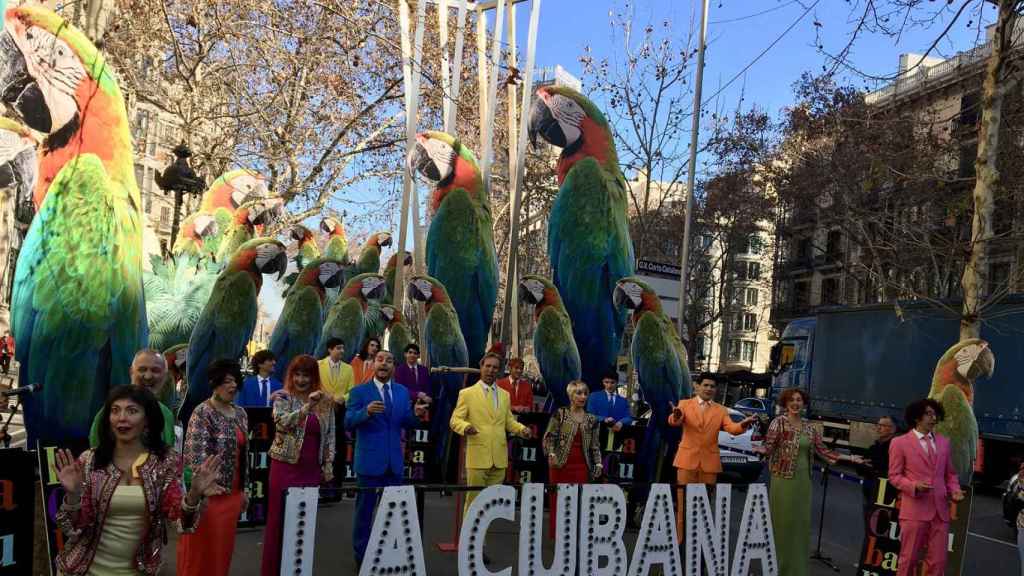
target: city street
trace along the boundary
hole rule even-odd
[[[1017,555],[1011,530],[1001,520],[998,494],[976,494],[963,575],[1011,575],[1017,568]],[[854,575],[862,541],[860,485],[833,477],[830,482],[822,548],[823,555],[831,556],[840,568],[839,574]],[[355,575],[356,571],[351,552],[351,522],[355,501],[345,500],[340,503],[321,507],[318,517],[317,546],[314,575]],[[439,552],[436,544],[452,540],[454,498],[432,495],[427,498],[423,544],[429,576],[456,576],[456,554]],[[493,561],[489,568],[496,571],[512,565],[518,550],[518,525],[498,521],[488,533],[486,551]],[[239,532],[231,574],[239,576],[257,574],[259,570],[261,530],[249,530]],[[734,545],[746,491],[736,487],[733,492],[733,538]],[[816,481],[815,488],[813,526],[816,535],[818,515],[821,503],[821,487]],[[835,573],[820,562],[812,561],[811,576],[827,576]],[[168,576],[173,574],[174,545],[167,552],[167,565],[162,574]],[[627,532],[627,549],[632,552],[636,532]],[[760,570],[755,567],[751,575],[761,574]],[[817,540],[811,540],[813,550]]]

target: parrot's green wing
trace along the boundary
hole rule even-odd
[[[326,342],[332,338],[339,338],[344,342],[345,350],[344,361],[349,362],[358,352],[365,333],[364,314],[361,302],[357,298],[351,297],[344,297],[336,303],[329,309],[317,349],[317,356],[322,358],[326,353]]]
[[[414,342],[412,333],[408,325],[403,321],[399,321],[392,324],[389,329],[388,344],[388,349],[397,358],[401,358],[407,345]]]
[[[566,387],[569,382],[580,379],[581,367],[579,353],[572,334],[572,327],[568,316],[562,308],[549,307],[540,314],[534,334],[534,352],[549,395],[553,398],[553,407],[569,406],[569,400]]]
[[[973,472],[974,463],[977,455],[977,441],[979,437],[979,430],[972,408],[961,390],[955,386],[950,385],[944,388],[939,397],[935,398],[943,407],[945,414],[944,419],[938,422],[935,430],[949,439],[950,445],[952,462],[962,485],[968,485]]]
[[[319,294],[315,288],[307,285],[295,287],[287,297],[284,306],[276,324],[270,340],[269,350],[274,353],[277,361],[274,374],[281,381],[292,359],[300,355],[314,353],[321,336],[323,324],[323,305]]]
[[[136,351],[146,343],[146,323],[143,299],[140,227],[137,207],[132,205],[129,191],[110,178],[98,156],[87,154],[71,159],[57,174],[23,244],[16,269],[12,303],[12,324],[18,342],[17,355],[24,382],[44,384],[43,392],[26,401],[26,421],[44,438],[86,437],[94,414],[99,410],[111,386],[129,384],[128,368]]]

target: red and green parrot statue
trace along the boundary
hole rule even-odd
[[[197,212],[189,216],[183,220],[180,233],[176,239],[171,251],[173,256],[190,256],[196,258],[212,259],[215,250],[208,241],[218,235],[219,227],[214,217],[207,213]]]
[[[381,272],[380,259],[382,247],[387,247],[392,245],[392,237],[390,233],[386,232],[379,232],[370,235],[362,249],[360,255],[353,268],[352,274],[357,275],[369,273],[378,274]]]
[[[323,253],[325,257],[337,259],[345,263],[348,263],[348,241],[343,224],[339,219],[329,216],[323,218],[320,225],[321,230],[327,235],[327,238]]]
[[[326,356],[326,342],[332,338],[339,338],[345,343],[344,361],[349,362],[358,353],[366,332],[366,314],[370,300],[378,300],[384,291],[384,278],[376,273],[366,273],[357,276],[348,281],[340,293],[338,300],[329,308],[316,351],[316,357],[321,358]]]
[[[586,97],[567,87],[546,86],[539,89],[531,111],[529,126],[531,141],[535,142],[538,135],[550,144],[562,148],[556,171],[560,187],[550,213],[548,233],[548,252],[555,285],[560,293],[573,324],[574,335],[581,356],[583,379],[592,389],[600,388],[601,374],[614,367],[622,341],[625,314],[613,304],[613,295],[617,281],[634,274],[634,254],[629,232],[626,183],[620,169],[611,128],[602,112]]]
[[[392,304],[383,304],[380,306],[381,314],[386,323],[387,337],[387,348],[395,357],[397,362],[404,357],[404,352],[407,345],[416,341],[409,325],[405,322],[401,313]]]
[[[386,292],[382,299],[383,303],[392,303],[395,292],[395,284],[398,261],[398,253],[396,252],[390,256],[385,266],[384,275],[386,282]],[[402,266],[411,266],[413,263],[412,255],[407,251],[405,251],[402,260]]]
[[[255,237],[257,233],[257,227],[275,222],[283,212],[283,202],[278,198],[259,198],[244,203],[235,210],[233,219],[220,241],[216,257],[217,262],[227,262],[231,260],[234,253],[241,246]]]
[[[258,306],[257,298],[263,283],[263,274],[283,274],[287,266],[285,246],[278,240],[270,238],[257,238],[240,246],[218,278],[189,339],[187,380],[188,390],[178,414],[180,420],[187,427],[189,417],[196,406],[210,397],[211,392],[206,372],[210,363],[223,358],[235,360],[240,359],[256,327]]]
[[[445,287],[439,280],[428,276],[412,276],[407,288],[407,294],[410,300],[425,302],[426,316],[421,344],[426,347],[432,367],[460,368],[470,366],[466,342],[461,331],[459,319]],[[451,451],[449,447],[454,445],[451,441],[450,419],[456,405],[464,380],[463,374],[453,373],[442,373],[431,376],[439,380],[436,414],[432,418],[431,434],[437,443],[436,457],[443,475],[447,474]]]
[[[484,353],[491,328],[497,297],[498,278],[497,259],[493,237],[493,222],[488,190],[473,152],[454,136],[443,132],[429,131],[417,135],[417,146],[408,159],[411,168],[418,172],[435,187],[428,202],[432,216],[426,242],[427,273],[443,284],[458,315],[459,323],[467,345],[469,363],[475,367]]]
[[[326,311],[325,302],[327,289],[338,286],[342,277],[342,265],[340,261],[331,259],[314,259],[306,264],[301,270],[295,282],[288,290],[282,311],[276,322],[269,344],[269,350],[274,353],[277,361],[274,375],[283,382],[286,370],[292,359],[300,355],[314,353],[319,342],[324,323]]]
[[[25,399],[25,417],[29,446],[86,437],[94,414],[100,409],[111,387],[129,383],[129,367],[136,351],[148,342],[143,292],[142,222],[140,194],[134,176],[132,143],[124,101],[115,74],[105,58],[81,31],[50,10],[36,6],[20,6],[4,11],[4,29],[0,35],[0,92],[7,107],[28,127],[45,136],[38,158],[38,178],[34,196],[38,211],[29,228],[16,265],[11,308],[12,330],[19,344],[15,355],[20,364],[19,383],[43,385],[42,391]]]
[[[969,485],[973,474],[979,436],[978,424],[973,410],[974,384],[978,377],[991,377],[994,372],[995,358],[987,342],[979,339],[967,339],[956,344],[946,351],[936,365],[928,397],[941,403],[946,417],[936,425],[936,431],[949,438],[952,462],[962,486]]]
[[[521,302],[534,306],[534,317],[536,324],[533,336],[533,344],[540,371],[551,400],[546,407],[550,412],[559,407],[570,405],[566,387],[570,382],[580,379],[581,373],[580,356],[573,336],[571,322],[556,287],[548,279],[534,275],[526,275],[520,281],[518,290]]]
[[[691,396],[690,377],[686,351],[673,323],[663,309],[659,298],[652,288],[638,277],[628,277],[618,281],[613,299],[616,305],[632,311],[634,329],[630,346],[631,359],[644,399],[651,407],[652,414],[638,458],[638,481],[653,482],[658,480],[665,453],[674,454],[680,438],[680,429],[669,426],[667,422],[671,409],[681,399]]]

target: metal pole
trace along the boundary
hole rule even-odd
[[[685,340],[687,336],[685,329],[685,313],[687,301],[688,261],[689,257],[692,214],[694,199],[694,194],[696,163],[701,109],[702,87],[707,22],[708,0],[703,0],[701,16],[696,76],[691,134],[687,187],[685,207],[685,214],[681,260],[680,285],[677,318],[677,329],[679,336]]]
[[[514,164],[510,163],[510,234],[508,263],[506,275],[505,302],[502,324],[503,339],[508,325],[510,334],[511,353],[518,356],[520,352],[519,343],[518,274],[518,258],[520,231],[520,217],[523,182],[525,178],[525,168],[527,137],[527,132],[524,128],[528,123],[531,100],[533,96],[533,82],[537,33],[541,4],[541,0],[532,0],[527,43],[526,66],[522,73],[523,89],[518,129],[514,134],[516,142],[514,160]]]

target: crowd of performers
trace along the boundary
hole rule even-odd
[[[65,575],[156,574],[161,564],[161,549],[172,526],[183,533],[177,544],[177,574],[227,575],[230,569],[239,514],[246,509],[247,423],[245,407],[271,407],[276,431],[272,445],[267,521],[263,537],[261,575],[274,576],[280,573],[284,491],[291,487],[315,487],[332,481],[337,427],[343,426],[355,436],[354,465],[358,488],[352,539],[355,564],[360,565],[367,550],[379,488],[404,484],[403,432],[430,418],[432,400],[429,373],[419,362],[419,347],[409,344],[400,363],[376,342],[369,342],[356,369],[341,360],[345,344],[333,339],[323,360],[305,354],[290,361],[283,383],[274,378],[275,357],[265,350],[253,355],[254,375],[244,378],[236,360],[216,360],[208,370],[212,395],[193,412],[185,430],[181,457],[175,451],[174,416],[157,398],[168,374],[165,358],[154,350],[140,350],[131,366],[131,385],[113,389],[95,420],[89,449],[76,458],[67,450],[57,452],[56,467],[65,492],[57,520],[68,539],[57,561]],[[773,531],[781,575],[808,574],[811,509],[811,469],[815,455],[832,464],[845,459],[866,470],[865,494],[869,496],[879,475],[901,492],[899,575],[909,575],[917,561],[926,561],[926,575],[943,574],[951,504],[964,498],[950,460],[949,441],[932,431],[943,415],[941,404],[926,398],[905,408],[909,432],[897,436],[894,422],[886,417],[878,422],[879,439],[864,458],[836,453],[824,446],[819,430],[801,415],[809,399],[804,391],[790,388],[778,396],[779,415],[771,421],[759,452],[768,460]],[[502,358],[490,352],[482,357],[478,382],[461,389],[449,428],[465,438],[465,480],[468,486],[487,486],[505,482],[508,463],[507,436],[531,437],[530,429],[516,421],[515,413],[533,410],[532,385],[522,377],[522,361],[510,359],[508,376],[499,380]],[[617,393],[617,374],[609,372],[595,393],[581,380],[566,386],[570,404],[553,412],[542,440],[551,484],[600,482],[604,476],[599,441],[600,426],[618,430],[632,422],[627,400]],[[704,374],[695,385],[695,395],[670,407],[669,425],[684,428],[674,460],[679,485],[694,483],[713,485],[722,469],[718,446],[718,431],[740,434],[756,423],[753,415],[735,423],[716,401],[717,384],[713,375]],[[683,510],[677,506],[678,535],[682,535]],[[555,519],[553,499],[549,521],[552,535]],[[465,504],[467,510],[476,493],[468,492]]]

